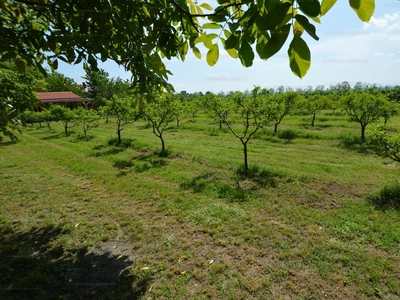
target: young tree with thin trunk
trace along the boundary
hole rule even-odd
[[[207,94],[200,98],[199,101],[199,106],[201,106],[204,110],[206,114],[215,119],[219,122],[219,129],[221,130],[222,129],[222,125],[228,118],[228,116],[232,109],[229,102],[216,95],[212,93],[207,93]]]
[[[299,104],[300,110],[305,114],[311,114],[312,116],[311,126],[314,127],[315,125],[316,114],[326,108],[328,103],[327,100],[327,96],[323,95],[313,94],[315,95],[310,95],[305,97]]]
[[[390,101],[388,100],[383,112],[384,124],[388,124],[386,123],[394,116],[398,114],[399,110],[399,103],[398,103],[394,101]]]
[[[381,117],[384,117],[385,111],[386,106],[387,108],[388,100],[382,95],[372,95],[366,92],[359,93],[351,92],[341,98],[342,106],[349,116],[358,122],[361,126],[361,139],[363,143],[365,140],[365,130],[367,125],[377,120]]]
[[[175,119],[179,109],[182,107],[174,102],[170,96],[166,96],[166,97],[150,103],[145,104],[142,110],[148,121],[152,124],[153,134],[159,138],[161,142],[161,154],[165,153],[166,150],[164,136],[164,132],[167,128],[170,123]]]
[[[51,122],[53,119],[53,118],[49,109],[44,109],[41,111],[34,111],[26,112],[27,117],[33,122],[38,122],[39,124],[39,128],[41,128],[41,122],[45,122],[49,130],[51,131]]]
[[[97,111],[89,109],[85,109],[81,107],[76,110],[77,118],[83,129],[85,138],[87,137],[87,131],[92,128],[98,126],[99,115],[98,115]]]
[[[52,105],[50,108],[50,112],[52,117],[57,121],[61,121],[64,127],[65,133],[65,135],[68,135],[68,129],[76,126],[77,124],[76,119],[77,117],[75,111],[72,110],[66,107],[59,105]]]
[[[237,93],[232,96],[233,104],[233,110],[241,117],[241,127],[239,130],[228,118],[226,113],[227,109],[217,103],[219,103],[217,96],[209,98],[208,105],[209,109],[224,123],[226,124],[234,136],[239,139],[243,147],[244,163],[244,169],[248,172],[248,144],[251,139],[258,130],[271,121],[271,111],[266,100],[266,96],[259,87],[255,87],[250,94]]]
[[[199,104],[197,98],[195,99],[191,99],[188,101],[184,102],[183,109],[185,113],[191,116],[192,120],[192,122],[195,122],[196,114],[199,108]]]
[[[106,106],[101,109],[102,113],[108,116],[112,116],[115,118],[117,126],[116,130],[118,138],[118,146],[122,141],[121,137],[121,133],[125,126],[127,124],[135,122],[139,116],[139,111],[140,110],[136,109],[133,97],[125,96],[127,97],[119,97],[115,95],[109,100],[105,100],[104,99]]]
[[[274,112],[271,117],[271,121],[274,126],[274,133],[277,133],[278,126],[282,121],[285,116],[289,115],[296,106],[299,95],[297,92],[285,92],[287,93],[276,94],[271,96],[267,98],[269,105]]]
[[[50,110],[49,109],[45,109],[40,112],[39,113],[40,119],[45,122],[47,126],[50,131],[52,130],[51,125],[52,120],[53,122],[53,118]]]

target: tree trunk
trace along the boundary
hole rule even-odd
[[[222,120],[219,120],[219,129],[222,130]]]
[[[118,138],[118,146],[121,142],[121,130],[119,129],[117,130]]]
[[[65,135],[68,135],[68,126],[67,122],[64,126],[65,131]]]
[[[276,135],[278,126],[277,122],[274,126],[274,132]]]
[[[162,153],[166,152],[165,151],[165,144],[164,140],[162,136],[162,134],[160,134],[159,138],[160,138],[162,146]]]
[[[365,142],[365,131],[366,125],[363,125],[362,123],[361,128],[361,138],[362,142]]]
[[[315,117],[316,119],[316,113],[314,113],[313,116],[311,126],[314,127]]]
[[[247,151],[247,143],[244,143],[242,142],[244,149],[243,148],[244,154],[244,166],[247,173],[248,170],[248,166]]]

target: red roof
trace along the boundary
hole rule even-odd
[[[50,102],[77,102],[90,101],[91,99],[86,98],[82,98],[79,96],[71,92],[44,92],[40,93],[37,93],[40,101],[45,103]]]

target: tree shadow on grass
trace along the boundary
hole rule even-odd
[[[372,144],[365,141],[363,142],[360,136],[348,134],[349,135],[341,135],[339,138],[339,147],[346,148],[344,149],[355,151],[362,154],[367,154],[371,153],[378,154],[379,156],[379,151],[377,145]]]
[[[180,184],[180,188],[187,190],[191,190],[196,193],[204,193],[211,192],[217,193],[218,197],[221,198],[227,199],[228,202],[244,202],[248,200],[252,197],[252,191],[246,189],[239,186],[240,185],[233,186],[230,184],[219,181],[214,179],[211,174],[206,173],[202,175],[194,177],[190,179],[186,180]]]
[[[197,176],[190,179],[186,180],[180,184],[181,188],[186,190],[191,189],[192,191],[196,193],[200,193],[204,192],[207,188],[210,188],[211,183],[216,181],[211,181],[210,178],[211,174],[202,174],[204,175]]]
[[[144,172],[150,169],[155,168],[160,168],[165,166],[169,163],[165,158],[153,153],[154,154],[141,154],[132,158],[127,160],[119,159],[115,161],[113,166],[118,169],[120,175],[125,175],[132,169],[139,173]]]
[[[1,227],[0,245],[0,299],[99,299],[136,299],[146,291],[150,278],[145,276],[137,279],[130,271],[132,262],[128,255],[120,255],[115,250],[103,249],[95,251],[89,251],[84,247],[78,248],[73,251],[65,251],[62,246],[54,246],[54,242],[60,236],[66,233],[64,229],[50,226],[41,228],[34,228],[27,232],[16,232],[12,229]]]
[[[54,134],[40,138],[43,140],[49,140],[58,139],[62,138],[66,136],[63,132],[62,134]]]
[[[93,154],[90,156],[99,157],[106,156],[110,155],[117,154],[124,151],[128,148],[132,148],[133,146],[134,140],[132,139],[126,138],[121,140],[121,143],[118,143],[118,139],[116,138],[112,138],[108,140],[107,144],[103,144],[95,146],[91,149],[97,152]],[[109,147],[113,147],[110,150]]]
[[[86,136],[83,134],[78,134],[78,136],[76,138],[77,141],[88,141],[93,140],[95,136],[93,135],[86,135]]]
[[[276,179],[284,177],[280,174],[260,167],[256,165],[252,166],[247,170],[245,169],[243,165],[242,165],[237,169],[236,173],[238,181],[239,180],[249,180],[255,183],[261,187],[271,187],[275,188],[277,187],[277,183]]]
[[[13,145],[17,143],[17,141],[8,141],[6,142],[0,142],[0,147],[5,147]]]
[[[91,156],[97,157],[101,157],[111,155],[117,154],[124,151],[126,149],[122,148],[114,147],[110,149],[106,150],[102,150],[100,151],[97,149],[101,149],[97,147],[99,146],[94,147],[96,148],[93,148],[94,150],[99,151],[92,154]]]
[[[384,185],[377,191],[367,196],[367,201],[371,204],[377,209],[383,211],[395,209],[394,210],[400,211],[400,182],[394,182],[392,183],[388,183]]]

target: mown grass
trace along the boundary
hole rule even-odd
[[[160,155],[160,143],[143,121],[127,126],[122,133],[123,144],[116,144],[115,124],[111,121],[89,131],[90,139],[82,139],[77,127],[66,137],[60,124],[52,124],[53,132],[45,128],[25,130],[19,143],[0,143],[0,185],[1,205],[0,228],[0,299],[79,299],[358,299],[369,298],[398,299],[400,295],[400,215],[397,203],[400,192],[397,182],[399,166],[376,154],[373,145],[359,143],[357,123],[351,122],[344,116],[323,112],[312,129],[304,116],[288,117],[275,136],[270,128],[263,129],[249,144],[249,171],[243,171],[242,145],[226,130],[219,130],[218,125],[200,114],[196,121],[183,121],[180,127],[168,130],[165,134],[167,152]],[[391,122],[394,129],[400,122],[398,117]]]

